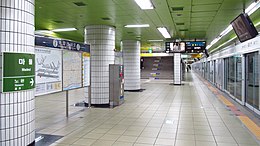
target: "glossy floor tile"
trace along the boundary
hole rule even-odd
[[[38,133],[51,134],[65,136],[51,145],[54,146],[111,146],[198,146],[255,146],[259,145],[259,141],[246,129],[238,118],[229,110],[225,106],[207,87],[194,73],[187,73],[182,86],[176,86],[170,85],[171,80],[143,80],[142,84],[143,92],[125,92],[125,103],[112,109],[108,108],[90,108],[74,107],[70,106],[70,116],[67,120],[65,117],[65,99],[64,94],[60,93],[36,98],[36,128]],[[71,94],[70,105],[84,99],[77,94]]]

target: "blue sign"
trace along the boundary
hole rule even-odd
[[[35,45],[40,46],[55,48],[64,49],[74,51],[79,51],[86,52],[90,53],[90,45],[79,43],[71,41],[59,39],[48,38],[44,37],[37,37],[36,35],[35,40]]]
[[[206,42],[204,41],[187,41],[186,44],[186,52],[189,53],[200,53],[205,51],[206,46]]]
[[[205,41],[201,41],[195,42],[196,41],[192,41],[190,42],[186,42],[186,47],[193,49],[205,49],[206,45],[206,42]]]

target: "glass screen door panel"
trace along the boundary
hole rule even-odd
[[[213,77],[213,81],[215,85],[216,83],[216,71],[217,73],[216,64],[216,60],[214,60],[213,65],[214,69],[213,72],[214,70]]]
[[[255,106],[258,110],[259,108],[259,56],[258,51],[256,54],[255,52],[254,61],[254,90],[255,94],[254,99],[254,108]]]
[[[258,109],[259,109],[259,84],[258,67],[258,52],[254,53],[251,53],[246,55],[246,68],[245,72],[246,76],[246,97],[246,103]]]
[[[236,70],[236,79],[235,81],[236,83],[235,86],[236,84],[235,88],[236,86],[235,93],[235,97],[241,101],[242,99],[242,58],[241,56],[237,56],[236,58],[236,62],[235,66]]]
[[[235,58],[233,57],[229,57],[228,60],[229,60],[228,63],[228,78],[227,83],[228,81],[227,86],[227,90],[228,90],[230,94],[234,96],[235,90],[235,79],[236,81],[235,76]]]
[[[228,88],[228,62],[229,62],[228,58],[225,58],[224,61],[224,89],[227,90]]]

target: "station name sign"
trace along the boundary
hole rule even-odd
[[[2,71],[3,76],[2,87],[2,92],[12,92],[24,90],[27,90],[35,88],[35,54],[17,53],[5,52],[1,55],[3,56],[2,60],[3,72]]]
[[[54,48],[64,49],[66,50],[77,51],[88,52],[89,54],[90,50],[90,45],[79,43],[71,41],[59,39],[55,39],[43,37],[35,37],[35,45],[40,46]]]

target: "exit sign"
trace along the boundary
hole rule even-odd
[[[12,92],[16,91],[27,90],[35,88],[35,55],[33,54],[19,53],[15,53],[5,52],[2,54],[3,58],[2,60],[3,64],[2,63],[3,71],[2,91],[3,92]]]
[[[153,51],[152,47],[151,49],[150,47],[148,50],[149,53],[152,53]]]

